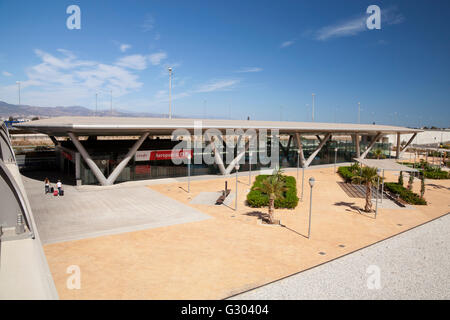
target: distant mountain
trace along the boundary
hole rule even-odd
[[[0,117],[7,118],[11,116],[15,118],[45,117],[72,116],[111,116],[111,110],[100,110],[96,113],[92,110],[82,106],[72,106],[64,107],[60,106],[52,107],[44,107],[24,105],[19,105],[11,104],[1,101],[0,102]],[[124,117],[167,117],[167,115],[163,114],[139,112],[131,112],[119,110],[113,110],[113,116]]]

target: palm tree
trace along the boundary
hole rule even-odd
[[[425,191],[425,182],[424,175],[422,172],[421,178],[421,182],[420,197],[423,199]]]
[[[382,158],[383,152],[382,150],[378,148],[378,150],[377,148],[374,152],[374,156],[375,155],[377,159],[380,159],[381,156]]]
[[[366,198],[365,211],[367,212],[371,212],[372,204],[372,187],[377,181],[378,176],[377,173],[377,168],[368,167],[364,167],[361,171],[361,175],[352,177],[352,179],[365,184],[366,186]]]
[[[284,198],[283,192],[286,191],[285,183],[278,171],[273,174],[267,177],[262,183],[261,187],[255,188],[268,195],[269,199],[268,210],[269,217],[269,221],[271,224],[274,223],[274,201],[280,198]]]

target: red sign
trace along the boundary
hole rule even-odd
[[[161,160],[184,159],[187,159],[188,155],[193,156],[193,149],[175,149],[173,150],[163,150],[141,151],[137,151],[135,157],[135,161],[140,161]]]

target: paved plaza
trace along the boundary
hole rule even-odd
[[[82,188],[79,194],[111,194],[125,198],[112,201],[126,201],[130,193],[140,197],[139,204],[151,206],[144,196],[148,188],[156,200],[165,203],[161,214],[169,214],[173,205],[180,206],[185,214],[193,210],[211,218],[187,223],[168,224],[157,228],[146,228],[71,241],[48,243],[44,248],[61,299],[223,299],[252,289],[329,262],[334,263],[346,258],[352,253],[364,252],[365,248],[386,239],[414,231],[416,227],[448,213],[450,204],[448,195],[449,181],[427,181],[425,197],[430,205],[411,208],[381,208],[376,219],[373,214],[363,213],[364,199],[349,197],[338,184],[341,179],[329,166],[305,170],[305,181],[314,176],[317,182],[314,187],[311,238],[307,239],[310,188],[306,186],[303,199],[295,210],[277,209],[275,218],[281,219],[282,226],[264,226],[259,223],[259,217],[267,212],[267,208],[251,208],[245,205],[245,198],[249,188],[248,175],[240,175],[238,185],[238,207],[222,205],[211,205],[204,202],[192,203],[193,199],[205,192],[219,192],[227,181],[233,195],[235,191],[235,176],[201,178],[190,181],[190,193],[186,193],[187,181],[161,183],[146,182],[120,185],[106,188]],[[66,290],[67,268],[71,265],[78,265],[82,273],[82,290]],[[418,241],[410,245],[417,248],[409,252],[403,249],[394,250],[400,264],[406,263],[402,256],[412,255],[414,259],[425,247]],[[391,266],[383,260],[370,259],[370,264],[379,265],[383,273]],[[366,266],[360,270],[347,269],[365,281]],[[424,267],[413,260],[408,270],[416,268],[418,273]],[[336,275],[329,271],[328,280],[341,278],[338,267]],[[390,286],[388,276],[384,275],[383,285]],[[420,187],[419,181],[415,181],[413,190],[417,192]],[[395,181],[397,177],[387,174],[388,181]],[[296,176],[296,170],[286,170],[287,174]],[[301,194],[301,181],[297,181],[298,193]],[[56,202],[64,200],[51,198],[44,201]],[[104,202],[98,209],[112,205]],[[100,198],[94,197],[89,201],[96,203]],[[439,286],[435,292],[443,292]]]
[[[24,183],[33,211],[39,233],[44,244],[87,238],[133,231],[204,220],[210,217],[194,209],[148,188],[136,186],[123,188],[119,186],[111,188],[78,188],[68,185],[64,186],[65,196],[54,196],[50,194],[45,194],[43,182],[23,176]]]

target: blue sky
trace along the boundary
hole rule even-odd
[[[450,2],[444,1],[194,1],[11,1],[0,0],[0,100],[12,103],[18,103],[16,80],[22,81],[21,104],[45,106],[65,106],[80,105],[95,109],[95,93],[99,92],[99,109],[109,108],[109,91],[113,90],[113,108],[125,110],[164,113],[168,110],[168,66],[173,66],[173,109],[175,114],[194,117],[213,116],[241,119],[311,121],[312,92],[316,94],[316,122],[357,122],[357,103],[361,102],[361,122],[415,126],[422,125],[450,126],[450,20],[448,16]],[[382,11],[381,30],[368,30],[365,25],[367,6],[377,4]],[[69,30],[66,26],[67,6],[77,4],[81,10],[81,30]]]

